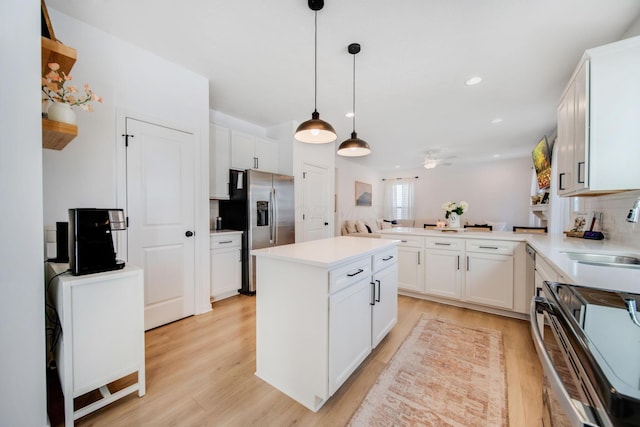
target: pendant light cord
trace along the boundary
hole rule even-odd
[[[356,83],[356,54],[353,54],[353,117],[352,121],[353,125],[353,132],[355,133],[356,110],[356,87],[355,89]]]
[[[314,111],[317,111],[317,55],[317,32],[318,34],[317,27],[317,11],[315,11],[315,16],[314,25],[315,29],[314,34],[314,86]]]

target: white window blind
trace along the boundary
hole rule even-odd
[[[414,219],[415,180],[414,178],[391,179],[385,181],[385,214],[388,219]]]

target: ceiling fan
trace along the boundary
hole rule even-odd
[[[424,163],[423,164],[424,168],[428,169],[432,169],[439,165],[450,166],[452,163],[446,160],[455,159],[456,155],[444,156],[439,156],[440,150],[436,151],[427,151],[425,157]]]

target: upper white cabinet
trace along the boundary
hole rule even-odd
[[[255,169],[268,172],[278,173],[278,146],[275,142],[238,131],[232,129],[231,134],[231,167],[237,169],[245,170],[246,169]]]
[[[229,185],[230,153],[231,133],[230,129],[214,124],[210,124],[210,148],[209,152],[210,160],[209,164],[210,166],[209,194],[211,199],[229,199]]]
[[[563,94],[558,109],[558,194],[566,196],[605,193],[640,188],[640,175],[634,162],[623,160],[640,158],[640,122],[635,113],[640,110],[640,37],[635,37],[585,51]]]

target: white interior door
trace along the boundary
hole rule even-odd
[[[317,240],[323,238],[331,237],[332,231],[329,226],[329,214],[327,205],[328,183],[328,172],[327,168],[305,164],[303,170],[303,241]]]
[[[145,296],[145,330],[194,314],[195,310],[195,240],[193,233],[195,226],[195,197],[194,192],[195,138],[192,134],[128,118],[126,122],[126,133],[133,136],[128,138],[127,157],[127,213],[129,221],[128,232],[128,262],[144,268]]]

